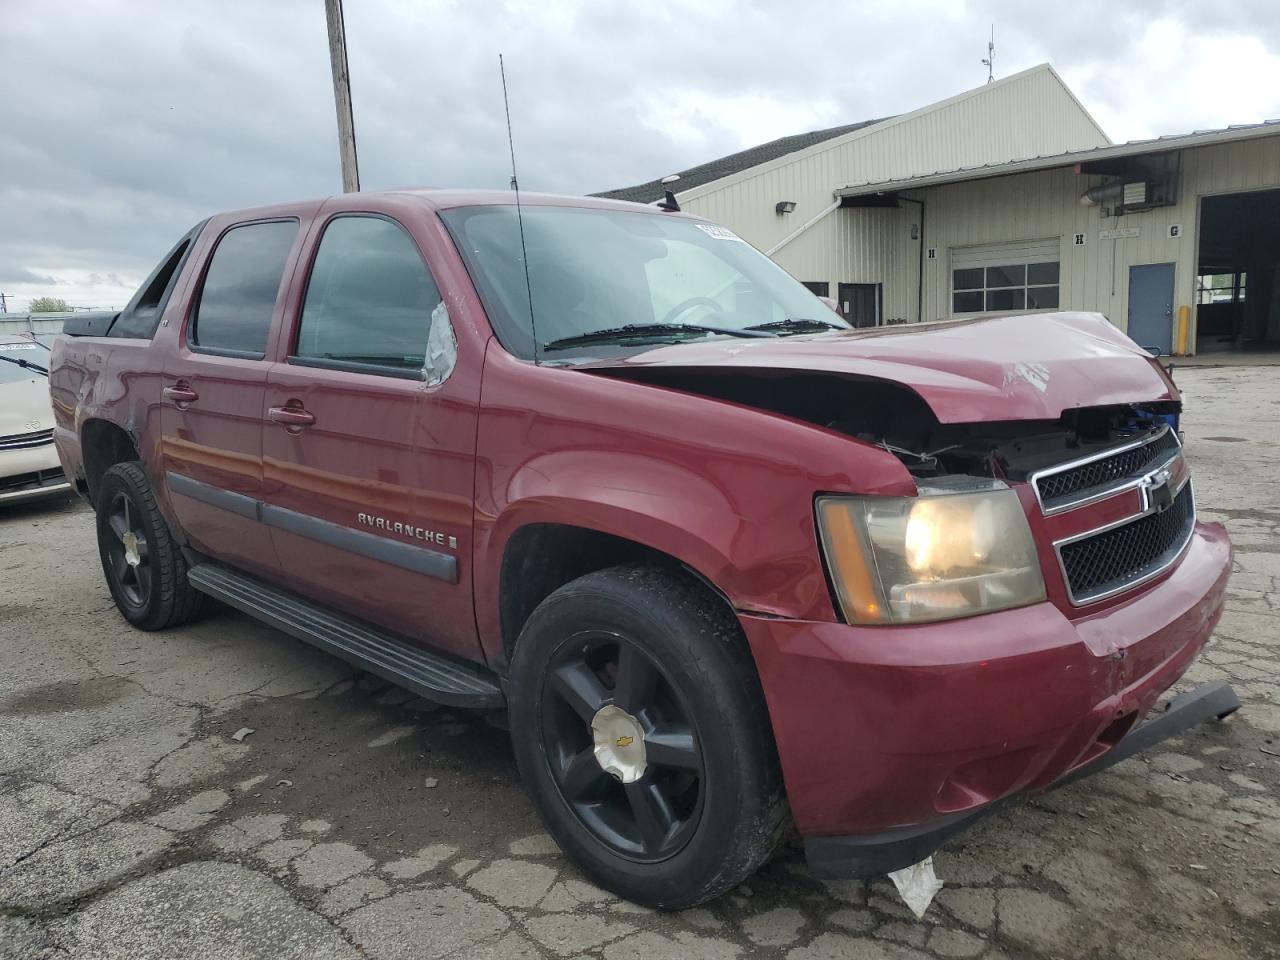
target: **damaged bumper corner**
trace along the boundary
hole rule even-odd
[[[866,878],[888,874],[924,860],[950,839],[985,817],[1027,796],[1045,792],[1097,773],[1163,741],[1181,734],[1207,720],[1225,718],[1239,709],[1240,703],[1233,689],[1223,680],[1198,686],[1175,697],[1166,704],[1163,711],[1154,713],[1104,753],[1068,772],[1045,790],[1014,794],[977,809],[934,820],[926,824],[902,827],[868,835],[807,837],[803,842],[811,874],[821,879]]]

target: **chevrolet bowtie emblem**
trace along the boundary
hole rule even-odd
[[[616,745],[619,747],[628,747],[634,742],[634,738],[628,735],[624,735],[616,739]]]

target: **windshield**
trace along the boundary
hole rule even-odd
[[[739,330],[788,320],[811,319],[835,326],[847,327],[829,308],[769,259],[725,228],[665,214],[584,208],[533,206],[523,209],[524,240],[528,251],[528,288],[521,254],[520,226],[514,205],[455,208],[440,213],[464,258],[500,340],[512,352],[527,359],[533,357],[528,289],[533,289],[533,315],[539,347],[595,331],[633,327],[686,324]],[[618,349],[588,343],[577,349],[585,353]],[[630,344],[660,331],[626,336]],[[698,338],[721,335],[711,331],[694,332]]]
[[[49,353],[38,344],[25,339],[0,341],[0,384],[44,379],[43,373],[12,361],[26,361],[44,368],[48,366]]]

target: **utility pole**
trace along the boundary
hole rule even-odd
[[[328,34],[336,111],[343,186],[344,192],[358,192],[360,188],[345,35],[345,31],[341,0],[325,0]]]
[[[994,25],[992,25],[988,47],[988,58],[981,60],[982,64],[988,67],[988,77],[986,82],[989,84],[993,82],[994,78]]]

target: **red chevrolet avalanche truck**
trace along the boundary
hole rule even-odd
[[[94,507],[105,579],[124,618],[146,631],[179,625],[221,601],[437,702],[507,711],[516,759],[532,799],[554,838],[599,884],[639,903],[675,909],[712,898],[749,876],[793,825],[817,876],[870,876],[911,866],[1000,802],[1072,780],[1239,705],[1229,687],[1208,684],[1152,709],[1203,647],[1221,612],[1232,551],[1223,527],[1197,521],[1189,472],[1170,422],[1181,401],[1164,369],[1099,315],[1051,312],[856,331],[732,231],[676,211],[595,199],[447,191],[375,192],[224,214],[197,225],[163,260],[123,312],[83,317],[54,346],[50,384],[64,471]]]

